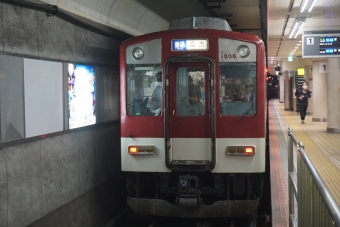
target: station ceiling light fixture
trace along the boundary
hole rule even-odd
[[[292,29],[290,31],[289,35],[289,39],[296,38],[305,21],[306,18],[304,17],[297,17],[294,22]]]
[[[301,2],[300,9],[301,13],[303,13],[307,8],[309,13],[310,11],[311,13],[312,7],[313,9],[315,2],[318,0],[304,0]]]

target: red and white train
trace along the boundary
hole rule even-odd
[[[120,49],[121,169],[127,173],[128,204],[137,214],[186,217],[243,217],[252,215],[257,209],[262,192],[263,176],[265,169],[266,103],[265,44],[256,36],[233,32],[225,20],[213,18],[196,18],[192,17],[171,22],[169,30],[144,35],[124,41]]]

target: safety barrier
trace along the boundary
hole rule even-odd
[[[288,183],[289,201],[290,227],[300,226],[301,227],[333,227],[335,226],[340,227],[340,209],[332,196],[312,163],[305,152],[303,143],[297,141],[292,128],[288,128]],[[294,171],[294,167],[293,152],[294,152],[293,145],[297,148],[296,160],[297,164],[296,171]],[[295,198],[297,203],[297,215],[295,212]]]

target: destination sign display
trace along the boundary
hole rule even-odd
[[[175,39],[177,40],[172,40],[171,43],[172,51],[190,51],[197,50],[204,51],[208,50],[208,40],[206,39],[185,39],[181,40]]]
[[[340,52],[340,38],[338,37],[334,37],[335,36],[331,37],[320,37],[319,40],[319,46],[320,54],[339,54]]]
[[[304,31],[304,34],[302,40],[302,57],[304,58],[308,58],[331,57],[340,57],[340,31]]]

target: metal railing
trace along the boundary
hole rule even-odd
[[[340,209],[321,178],[311,161],[305,153],[303,142],[298,142],[293,132],[292,128],[288,128],[288,182],[289,204],[289,213],[290,217],[289,224],[290,227],[296,226],[305,227],[333,227],[335,226],[340,227]],[[298,152],[296,156],[297,168],[294,172],[294,163],[293,144],[294,144]],[[295,198],[298,207],[296,216],[295,207]]]

